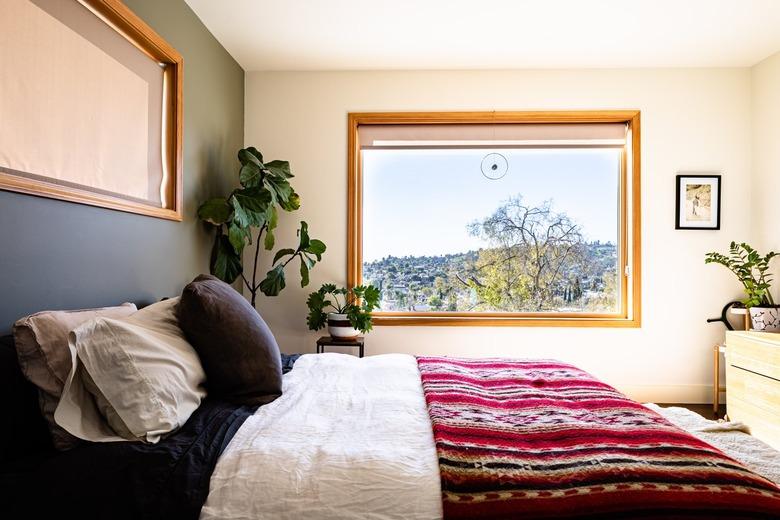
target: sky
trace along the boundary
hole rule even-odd
[[[521,195],[526,204],[536,205],[551,199],[554,211],[566,214],[580,225],[586,239],[617,242],[618,205],[619,149],[523,149],[387,150],[369,149],[362,151],[363,179],[363,258],[366,263],[388,256],[428,256],[464,252],[488,246],[481,239],[468,235],[467,224],[490,216],[500,205],[511,197]],[[486,178],[480,169],[484,156],[492,152],[502,153],[508,161],[508,171],[503,178],[496,180]]]

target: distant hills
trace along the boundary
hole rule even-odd
[[[523,290],[533,290],[532,286],[524,289],[524,284],[532,283],[532,277],[524,274],[520,265],[511,265],[511,259],[503,267],[517,273],[518,287],[502,287],[498,281],[495,290],[515,291],[512,299],[492,299],[503,302],[500,309],[481,296],[485,294],[481,261],[491,249],[482,249],[462,253],[437,256],[389,256],[363,265],[363,281],[379,287],[382,293],[381,311],[448,311],[453,312],[476,311],[534,312],[540,309],[529,308],[522,298]],[[583,243],[582,257],[577,264],[572,264],[554,287],[549,306],[543,311],[594,312],[608,312],[616,310],[619,293],[617,279],[617,250],[614,244],[597,242]]]

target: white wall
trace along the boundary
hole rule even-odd
[[[757,233],[757,247],[764,252],[768,250],[780,251],[780,174],[780,52],[757,64],[752,70],[752,165],[753,178],[752,217]],[[780,261],[776,260],[775,265],[776,280],[780,281]],[[778,291],[774,290],[774,295],[778,296]]]
[[[705,324],[705,318],[718,315],[724,302],[739,296],[739,288],[726,269],[703,265],[704,252],[725,248],[731,239],[750,239],[750,197],[751,70],[747,69],[618,70],[538,71],[266,73],[247,73],[246,144],[258,146],[268,158],[289,159],[295,175],[294,185],[302,197],[302,208],[296,215],[284,215],[277,238],[281,244],[292,243],[298,219],[309,221],[313,235],[329,245],[323,264],[314,269],[311,286],[304,290],[297,285],[297,273],[292,269],[288,288],[278,299],[263,298],[258,306],[286,352],[313,352],[316,335],[305,330],[305,295],[325,281],[346,282],[346,124],[349,111],[603,109],[638,109],[642,111],[643,296],[643,324],[641,329],[378,327],[367,337],[367,355],[394,352],[472,356],[552,357],[575,363],[639,399],[660,402],[704,402],[711,397],[711,346],[722,338],[722,326]],[[720,171],[723,175],[722,231],[674,231],[674,178],[677,171]]]

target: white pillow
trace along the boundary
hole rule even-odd
[[[182,426],[199,405],[205,394],[203,387],[205,375],[196,352],[186,340],[177,323],[175,311],[179,299],[175,298],[151,305],[124,319],[97,318],[74,329],[69,336],[69,345],[75,360],[55,415],[55,421],[72,434],[80,438],[97,442],[125,440],[141,440],[154,443],[160,440],[161,436]]]

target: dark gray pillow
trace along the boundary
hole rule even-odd
[[[184,288],[178,308],[179,325],[200,357],[206,376],[206,387],[210,396],[220,397],[235,403],[255,405],[271,402],[282,394],[282,371],[279,347],[270,329],[249,302],[229,285],[210,275],[200,275]]]

